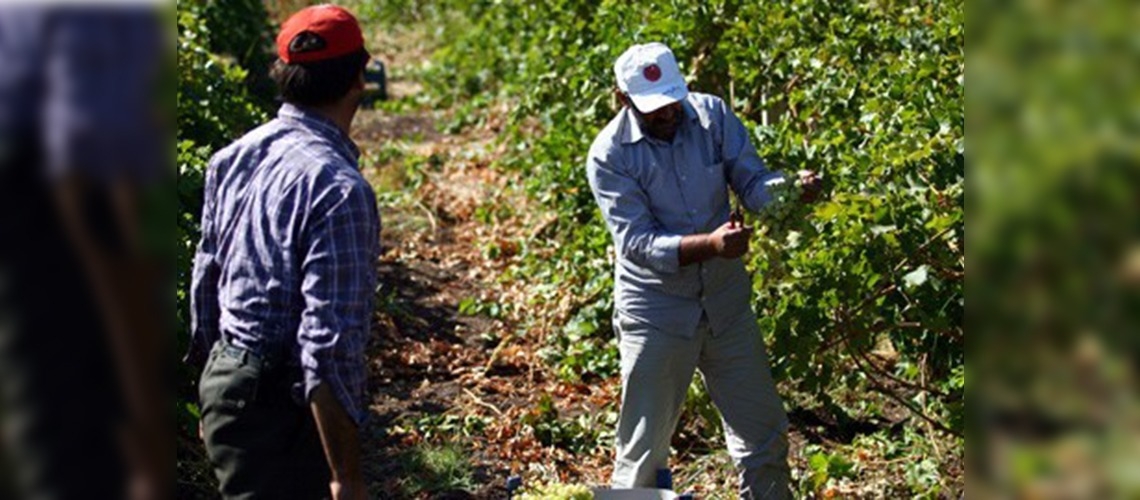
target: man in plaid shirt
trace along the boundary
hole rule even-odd
[[[212,157],[206,177],[201,240],[196,254],[192,284],[192,340],[188,361],[204,365],[200,383],[203,437],[220,484],[224,497],[311,498],[364,498],[366,493],[361,472],[358,428],[366,416],[364,351],[370,324],[380,226],[374,192],[358,171],[359,152],[347,134],[364,89],[363,70],[369,58],[358,23],[346,9],[323,4],[301,10],[284,23],[277,39],[278,57],[272,73],[285,102],[275,119],[249,133]]]

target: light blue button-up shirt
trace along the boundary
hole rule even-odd
[[[692,92],[682,103],[685,116],[671,144],[644,134],[631,111],[625,108],[601,131],[591,147],[587,161],[588,180],[612,236],[616,250],[615,307],[619,313],[647,323],[665,333],[688,337],[694,336],[703,312],[716,335],[749,316],[751,280],[741,259],[715,259],[680,267],[679,248],[683,235],[710,233],[730,219],[729,188],[736,193],[746,208],[756,212],[768,202],[767,184],[784,181],[782,174],[768,171],[749,139],[749,132],[719,97]]]

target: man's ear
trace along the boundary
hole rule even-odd
[[[626,94],[617,87],[614,87],[614,96],[617,102],[618,108],[630,106],[629,98]]]

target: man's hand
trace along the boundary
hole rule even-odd
[[[749,241],[753,232],[752,228],[744,226],[734,220],[730,220],[729,222],[722,225],[709,235],[710,242],[714,249],[717,256],[728,259],[738,258],[744,255],[749,250]]]
[[[812,203],[819,200],[822,193],[823,186],[822,179],[816,172],[809,170],[800,170],[798,173],[798,182],[801,188],[801,201],[805,203]]]
[[[730,220],[711,233],[687,235],[681,241],[679,252],[679,261],[681,266],[702,262],[718,257],[729,259],[737,258],[745,254],[749,247],[749,241],[754,229],[743,226],[743,221],[738,221],[734,215]]]

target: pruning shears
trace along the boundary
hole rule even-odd
[[[730,227],[735,228],[738,226],[743,226],[744,222],[744,216],[741,207],[741,203],[738,196],[730,188],[729,192],[730,210],[731,208],[730,217]]]

